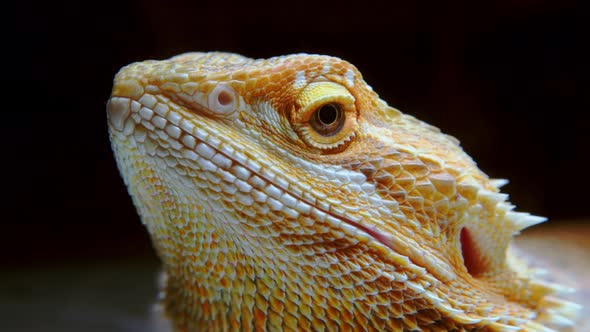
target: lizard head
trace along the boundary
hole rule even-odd
[[[189,53],[163,61],[147,61],[127,66],[118,73],[108,107],[110,135],[120,171],[168,275],[165,300],[168,313],[180,327],[264,324],[268,328],[292,323],[299,328],[323,326],[377,327],[383,329],[415,329],[429,326],[506,329],[520,327],[537,328],[542,324],[567,325],[573,305],[549,296],[558,288],[531,278],[529,271],[511,252],[509,244],[513,234],[544,219],[515,211],[499,191],[500,181],[490,180],[461,148],[457,140],[426,124],[389,106],[364,82],[357,68],[338,58],[300,54],[259,61],[228,53]]]

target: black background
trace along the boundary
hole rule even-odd
[[[511,179],[505,190],[519,209],[550,217],[553,222],[576,222],[588,217],[590,178],[588,171],[588,116],[586,76],[581,73],[589,58],[583,54],[582,12],[574,1],[527,0],[478,2],[470,1],[433,2],[408,1],[309,3],[305,2],[153,1],[118,1],[114,2],[40,3],[24,2],[6,11],[3,46],[3,92],[0,124],[2,203],[0,234],[4,266],[94,260],[135,255],[152,255],[146,231],[141,225],[116,169],[107,136],[105,110],[114,74],[122,66],[134,61],[166,58],[185,51],[230,51],[256,58],[299,52],[330,54],[348,60],[359,68],[367,82],[390,104],[425,121],[460,139],[464,148],[490,176]]]

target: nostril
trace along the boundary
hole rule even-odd
[[[466,268],[469,273],[474,276],[479,274],[485,272],[485,265],[482,259],[481,254],[476,242],[468,229],[464,227],[461,229],[460,236],[460,240],[463,260]]]

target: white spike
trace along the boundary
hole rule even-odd
[[[509,211],[512,211],[515,207],[515,206],[506,202],[501,202],[495,206],[498,211],[502,211],[505,213]]]
[[[540,325],[540,324],[533,321],[530,321],[526,323],[526,325],[527,331],[542,332],[558,332],[553,329]]]
[[[497,322],[499,319],[500,321],[500,316],[486,316],[488,317],[484,317],[483,316],[482,321],[490,323]]]
[[[436,307],[442,311],[447,313],[451,315],[456,315],[464,313],[464,311],[462,310],[453,308],[449,306],[445,303],[439,303],[435,305],[437,306]]]
[[[431,292],[426,292],[422,295],[426,298],[432,302],[430,303],[434,303],[435,305],[443,302],[443,300],[439,297],[433,293]]]
[[[551,319],[547,321],[552,325],[553,325],[559,328],[562,328],[574,326],[575,322],[561,315],[557,314],[551,314]]]
[[[481,201],[487,201],[493,203],[491,204],[496,204],[500,202],[506,201],[508,197],[508,195],[503,193],[497,193],[485,190],[482,190],[478,192],[478,199],[479,197]]]
[[[554,283],[535,279],[530,282],[531,287],[537,287],[551,292],[558,295],[566,295],[570,294],[575,293],[575,289],[571,287],[569,287]]]
[[[490,179],[491,184],[497,188],[499,189],[500,188],[508,184],[509,182],[509,180],[505,179]]]
[[[457,314],[453,314],[452,317],[456,322],[463,324],[476,324],[481,322],[482,320],[481,318],[477,318],[471,317],[464,313],[461,313]]]
[[[409,288],[414,292],[417,294],[421,294],[425,292],[425,289],[420,285],[416,283],[412,282],[407,282],[406,285]]]
[[[547,220],[547,218],[538,216],[531,215],[527,213],[508,211],[504,217],[512,223],[514,231],[520,231],[532,226],[543,222]]]
[[[551,312],[561,315],[565,317],[574,319],[579,313],[579,312],[583,307],[579,304],[566,300],[558,298],[552,296],[548,296],[543,299],[546,304],[551,306]]]
[[[511,326],[495,322],[487,326],[493,331],[500,331],[504,332],[515,331],[519,331],[523,330],[519,327],[515,326]]]

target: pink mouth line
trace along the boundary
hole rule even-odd
[[[212,146],[206,141],[199,140],[195,137],[196,140],[205,144],[235,163],[248,170],[266,182],[275,186],[281,191],[289,194],[298,200],[324,213],[349,225],[354,228],[363,232],[370,236],[376,242],[388,248],[394,252],[407,257],[409,261],[418,266],[423,267],[429,272],[440,280],[446,282],[453,280],[456,277],[449,271],[453,271],[449,266],[437,259],[437,265],[433,265],[430,261],[422,258],[429,253],[422,251],[418,252],[414,247],[409,244],[410,240],[406,242],[372,227],[368,227],[360,223],[347,218],[344,216],[335,214],[314,204],[303,198],[296,195],[281,187],[277,184],[271,181],[265,176],[255,171],[251,168],[228,155],[222,151]]]

